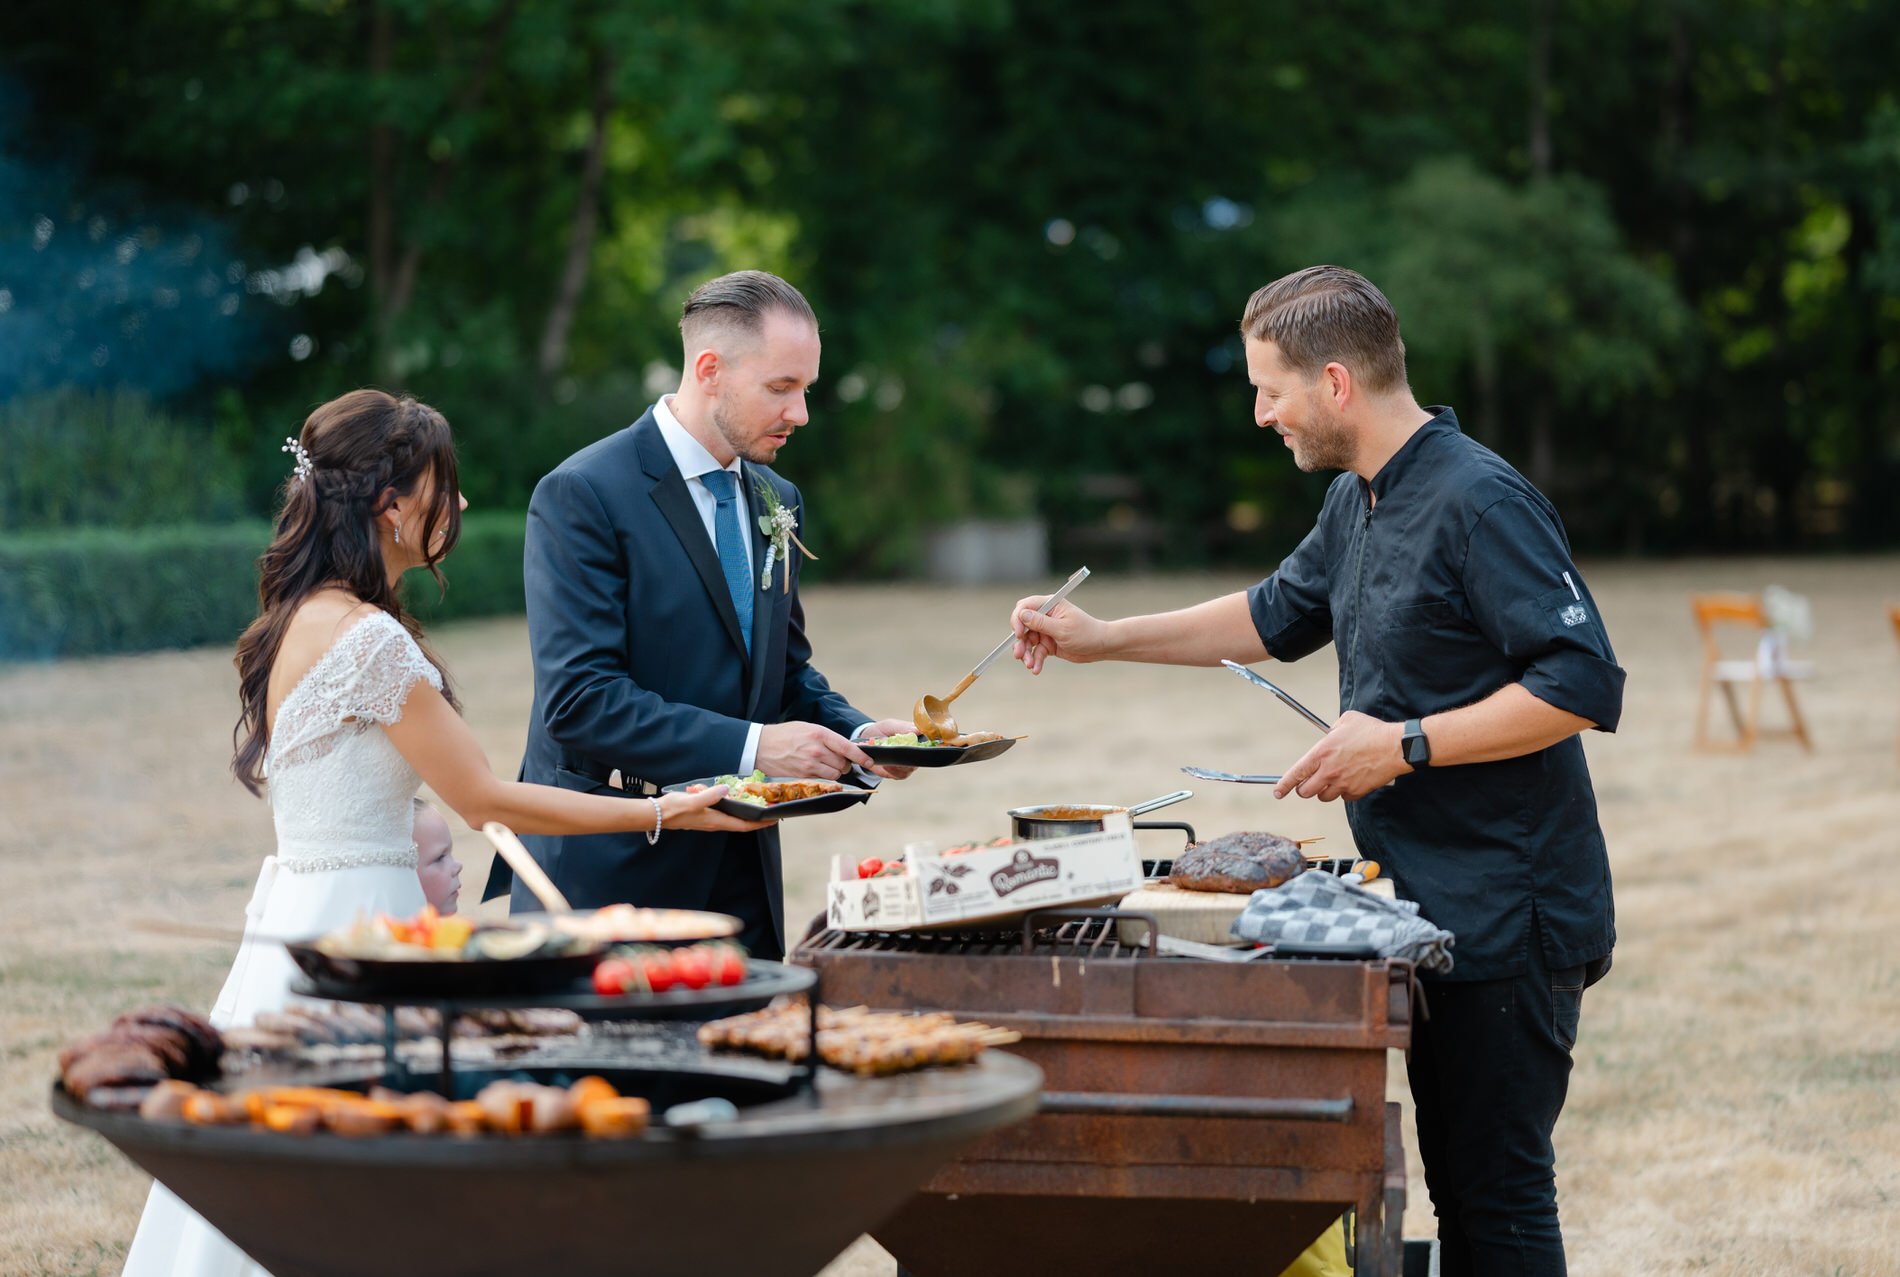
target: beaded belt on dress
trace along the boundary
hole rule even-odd
[[[386,845],[339,849],[316,849],[302,851],[280,846],[276,856],[277,863],[282,869],[298,873],[335,871],[362,867],[385,866],[414,870],[419,866],[419,848],[412,841],[407,848]]]

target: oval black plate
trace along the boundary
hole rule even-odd
[[[1017,741],[1007,738],[968,745],[903,746],[863,744],[859,747],[876,763],[924,768],[943,767],[983,761],[997,756],[1011,748]]]
[[[603,945],[579,953],[507,959],[420,961],[361,959],[329,954],[307,943],[289,943],[284,947],[322,997],[348,1001],[377,996],[504,997],[571,989],[577,981],[588,978],[604,953]]]
[[[510,1008],[525,1005],[573,1010],[590,1019],[664,1019],[689,1016],[715,1009],[738,1011],[762,1006],[777,996],[805,991],[816,983],[817,973],[808,967],[748,958],[746,979],[737,986],[709,986],[696,990],[676,986],[663,993],[641,992],[613,995],[596,994],[588,977],[570,978],[558,985],[527,993],[425,992],[407,990],[372,993],[357,985],[346,987],[307,977],[292,982],[291,992],[299,996],[356,1002],[386,1001],[387,1005],[436,1006],[451,1003],[463,1009]]]
[[[840,810],[869,800],[875,792],[846,785],[838,791],[766,806],[728,797],[715,804],[715,809],[739,819],[750,820],[776,820],[794,816],[823,814]],[[719,779],[711,776],[664,787],[663,792],[681,792],[694,785],[712,785]],[[808,780],[815,778],[767,777],[768,782]]]

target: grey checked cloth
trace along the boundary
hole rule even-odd
[[[1255,891],[1230,930],[1237,937],[1269,945],[1370,946],[1382,956],[1409,959],[1420,969],[1443,973],[1451,970],[1454,935],[1419,916],[1416,902],[1391,900],[1375,895],[1331,873],[1309,869],[1277,887]]]

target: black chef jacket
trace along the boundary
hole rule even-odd
[[[1331,484],[1316,526],[1274,574],[1248,591],[1252,619],[1271,657],[1290,662],[1333,642],[1338,648],[1341,707],[1400,722],[1471,705],[1511,683],[1610,732],[1619,721],[1624,681],[1594,600],[1572,560],[1563,527],[1552,504],[1498,455],[1462,434],[1450,408],[1432,408],[1434,414],[1369,482],[1348,471]],[[1419,769],[1345,807],[1360,853],[1388,868],[1400,898],[1418,901],[1423,916],[1457,935],[1453,980],[1501,979],[1522,973],[1534,914],[1549,969],[1580,965],[1609,954],[1614,942],[1613,906],[1605,846],[1581,740],[1573,737],[1533,754],[1496,762]]]

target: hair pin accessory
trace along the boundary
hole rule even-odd
[[[286,437],[285,442],[280,451],[291,454],[295,459],[294,479],[308,480],[314,468],[307,449],[294,437]]]

